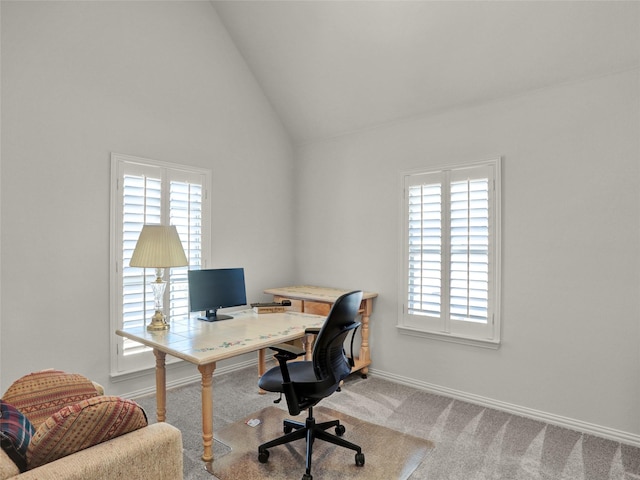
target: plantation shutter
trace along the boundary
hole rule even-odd
[[[409,184],[407,189],[408,201],[408,230],[407,234],[408,242],[408,310],[409,314],[440,317],[442,305],[441,295],[442,283],[442,187],[439,176],[425,175],[415,179],[417,184]]]
[[[161,223],[161,187],[162,183],[160,169],[145,169],[148,173],[124,174],[122,181],[122,237],[123,241],[121,269],[122,273],[122,328],[145,325],[145,319],[152,317],[154,310],[154,304],[153,293],[149,285],[155,278],[155,269],[145,269],[130,267],[129,263],[144,223],[155,224]],[[123,342],[123,355],[131,354],[146,349],[141,344],[125,338]],[[130,171],[140,171],[138,167]]]
[[[472,171],[453,172],[450,187],[450,250],[450,316],[451,320],[487,323],[488,319],[489,269],[489,177],[474,178],[469,175],[481,173],[476,170]]]
[[[189,315],[188,292],[188,269],[200,269],[202,265],[202,219],[203,187],[202,183],[193,183],[185,181],[171,181],[170,186],[169,213],[171,225],[175,225],[180,237],[189,262],[189,266],[170,269],[169,307],[170,317],[175,318]]]
[[[499,213],[495,192],[495,175],[498,166],[496,161],[489,163],[429,172],[404,175],[404,274],[403,307],[399,326],[412,330],[432,331],[440,334],[485,339],[497,338],[494,323],[497,295],[494,291],[498,283],[497,248],[498,241],[496,223]]]
[[[168,320],[189,315],[188,288],[188,270],[203,268],[206,256],[204,245],[208,240],[208,228],[206,224],[206,193],[210,175],[206,170],[112,154],[112,172],[114,188],[112,207],[112,248],[115,268],[112,275],[113,330],[124,328],[144,328],[155,311],[153,292],[150,285],[155,279],[155,269],[130,267],[129,263],[144,224],[175,224],[190,266],[165,269],[164,278],[168,285],[165,291],[164,312]],[[152,359],[145,354],[144,360],[139,354],[151,350],[136,342],[115,335],[114,341],[115,359],[112,363],[112,370],[117,373],[144,368]]]

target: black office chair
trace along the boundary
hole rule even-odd
[[[270,347],[277,352],[275,356],[280,366],[269,369],[259,380],[259,387],[267,391],[281,393],[279,401],[284,393],[290,415],[298,415],[303,409],[308,409],[308,416],[305,423],[285,419],[283,427],[285,435],[259,446],[258,460],[262,463],[267,463],[269,456],[268,449],[306,437],[306,471],[301,480],[312,480],[311,469],[312,448],[315,439],[323,440],[356,451],[355,462],[357,466],[364,466],[365,458],[359,446],[340,438],[345,432],[345,427],[335,420],[316,424],[313,414],[313,407],[324,398],[329,396],[340,388],[340,382],[350,374],[353,360],[346,357],[344,350],[344,343],[349,332],[355,333],[360,324],[356,319],[363,294],[359,290],[342,295],[336,301],[321,329],[308,329],[307,333],[317,334],[312,361],[287,362],[305,354],[304,350],[288,344],[281,344]],[[334,426],[336,436],[325,431]]]

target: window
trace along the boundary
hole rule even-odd
[[[112,239],[111,286],[112,310],[112,375],[153,367],[155,360],[149,349],[138,343],[115,335],[115,330],[125,327],[146,325],[154,312],[154,300],[150,284],[155,278],[155,269],[130,267],[129,263],[143,224],[175,224],[189,262],[189,267],[165,269],[165,279],[167,283],[164,301],[164,311],[169,319],[189,315],[187,270],[205,267],[209,240],[207,192],[211,174],[207,170],[165,163],[112,153],[112,220],[111,231]]]
[[[403,191],[402,277],[399,304],[399,329],[404,333],[496,348],[500,341],[500,158],[489,161],[434,170],[406,173],[402,175]]]

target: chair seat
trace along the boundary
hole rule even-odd
[[[297,362],[290,362],[287,364],[292,382],[299,383],[307,383],[316,382],[317,380],[313,367],[313,362],[309,361],[299,361]],[[284,392],[283,387],[283,378],[281,369],[278,367],[273,367],[264,374],[260,379],[258,384],[260,388],[267,391],[280,393]]]

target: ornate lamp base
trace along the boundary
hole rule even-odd
[[[151,319],[151,323],[147,327],[147,331],[160,331],[169,329],[169,325],[166,321],[165,316],[163,313],[163,297],[166,284],[163,280],[164,269],[160,268],[156,268],[156,280],[151,284],[154,296],[155,308],[155,313]]]
[[[156,311],[152,318],[150,323],[146,326],[148,331],[157,331],[168,330],[170,327],[168,323],[166,322],[164,314],[161,311],[157,310]]]

